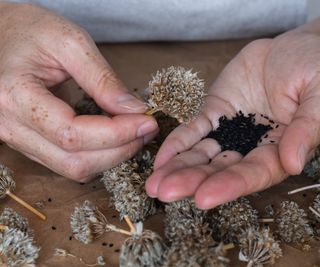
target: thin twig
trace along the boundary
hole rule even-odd
[[[2,225],[0,223],[0,231],[3,231],[8,229],[8,226]]]
[[[29,204],[14,194],[9,190],[8,191],[7,189],[6,194],[23,206],[36,215],[43,220],[46,220],[46,216],[37,210]]]
[[[125,214],[124,218],[130,229],[133,234],[137,234],[137,232],[136,228],[133,224],[129,217],[126,215]]]
[[[320,213],[316,210],[310,206],[309,209],[310,211],[320,218]]]
[[[234,243],[231,243],[223,245],[223,249],[225,250],[229,250],[234,248],[235,247]]]
[[[259,222],[266,223],[273,223],[274,221],[274,219],[272,218],[262,218],[258,219]]]
[[[296,189],[288,192],[288,195],[294,194],[302,191],[316,188],[320,187],[320,184],[316,184],[308,186],[307,186]]]

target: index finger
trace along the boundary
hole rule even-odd
[[[37,84],[29,82],[24,85],[16,84],[9,94],[8,98],[10,102],[8,106],[12,114],[16,115],[21,123],[28,126],[33,129],[53,143],[68,151],[92,150],[114,148],[128,143],[136,139],[156,130],[157,126],[156,122],[152,117],[139,114],[120,115],[110,118],[106,116],[76,116],[74,110],[64,102],[53,95],[38,83]]]

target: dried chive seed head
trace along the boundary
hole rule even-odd
[[[93,205],[90,201],[86,200],[81,207],[75,207],[74,211],[71,216],[70,223],[73,234],[76,239],[85,244],[90,244],[93,240],[98,238],[107,231],[109,231],[107,227],[108,223],[104,215],[99,211],[97,207]]]
[[[289,243],[302,243],[309,239],[313,235],[313,231],[309,224],[305,211],[299,207],[297,203],[293,201],[284,201],[280,203],[280,207],[277,211],[275,217],[275,224],[277,227],[277,233],[282,241]]]
[[[215,213],[212,217],[212,226],[215,237],[227,243],[233,242],[238,243],[240,237],[245,230],[251,227],[259,227],[258,218],[258,211],[251,206],[249,201],[245,198],[240,198],[240,199],[221,205],[215,209]]]
[[[204,266],[209,267],[225,267],[229,266],[229,259],[226,259],[222,244],[216,247],[214,247],[215,244],[212,239],[204,238],[195,239],[191,236],[187,236],[184,240],[176,240],[172,245],[166,254],[166,257],[162,267],[177,267],[175,266],[184,267]]]
[[[204,102],[204,81],[198,78],[196,73],[192,73],[192,70],[187,70],[182,67],[174,67],[172,66],[157,72],[149,83],[149,96],[148,103],[151,108],[161,111],[167,115],[176,119],[181,123],[188,123],[197,117]]]
[[[266,264],[274,264],[276,259],[280,258],[282,255],[282,251],[279,245],[279,242],[275,241],[269,229],[265,228],[261,230],[255,228],[249,227],[243,234],[239,240],[240,251],[239,254],[239,260],[246,262],[248,262],[248,266],[256,267],[260,267]]]
[[[196,208],[195,204],[193,199],[186,198],[182,200],[170,203],[165,206],[165,235],[169,242],[173,242],[176,240],[183,240],[187,236],[192,236],[196,239],[205,236],[211,236],[211,230],[208,223],[208,211],[201,210]]]
[[[314,154],[310,161],[306,164],[303,170],[308,176],[315,178],[317,177],[318,179],[320,176],[320,146],[318,146],[315,150]]]
[[[7,226],[10,228],[14,228],[23,232],[28,233],[32,235],[32,232],[29,228],[28,220],[20,215],[16,212],[10,208],[5,208],[0,216],[0,224],[3,225]]]
[[[12,177],[13,172],[12,171],[11,169],[2,164],[0,164],[0,199],[6,197],[6,193],[9,189],[9,191],[13,191],[15,188],[15,183]]]
[[[145,230],[139,235],[135,235],[126,239],[123,244],[121,248],[120,255],[120,262],[119,267],[137,267],[146,266],[155,267],[162,266],[163,259],[165,252],[167,248],[162,239],[158,234],[154,232],[149,230]]]
[[[148,196],[145,190],[145,182],[152,172],[153,166],[154,156],[151,156],[150,152],[146,151],[142,154],[137,156],[130,160],[121,163],[117,166],[104,172],[101,180],[104,184],[107,191],[111,193],[110,201],[111,203],[119,213],[121,220],[127,214],[133,222],[144,221],[147,217],[156,213],[157,209],[155,200]]]
[[[224,115],[219,118],[219,124],[218,128],[208,134],[207,138],[212,138],[216,140],[221,147],[222,152],[226,150],[236,151],[244,155],[248,154],[251,150],[257,147],[259,141],[266,132],[272,129],[271,125],[255,124],[255,114],[249,113],[248,115],[244,115],[240,110],[234,117],[228,118]]]
[[[11,229],[0,232],[0,266],[17,267],[34,267],[36,266],[35,262],[39,255],[39,249],[34,243],[33,237],[27,233],[14,228],[9,228]]]

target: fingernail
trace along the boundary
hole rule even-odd
[[[155,121],[151,120],[146,122],[145,122],[138,128],[137,132],[137,136],[138,138],[141,137],[145,136],[150,133],[156,130],[157,129],[157,125]]]
[[[300,171],[302,171],[304,167],[306,160],[307,154],[307,150],[305,145],[304,144],[300,145],[300,146],[298,150],[298,155],[300,167]]]
[[[129,94],[125,94],[125,95],[120,96],[118,100],[118,105],[131,111],[143,111],[147,108],[146,107],[145,103],[144,103],[135,97]]]

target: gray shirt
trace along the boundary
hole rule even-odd
[[[97,41],[121,42],[126,41],[165,41],[227,39],[259,36],[264,36],[288,30],[303,24],[306,20],[307,14],[307,0],[199,0],[74,0],[18,0],[14,2],[30,2],[42,5],[68,18],[84,27],[93,37]]]

